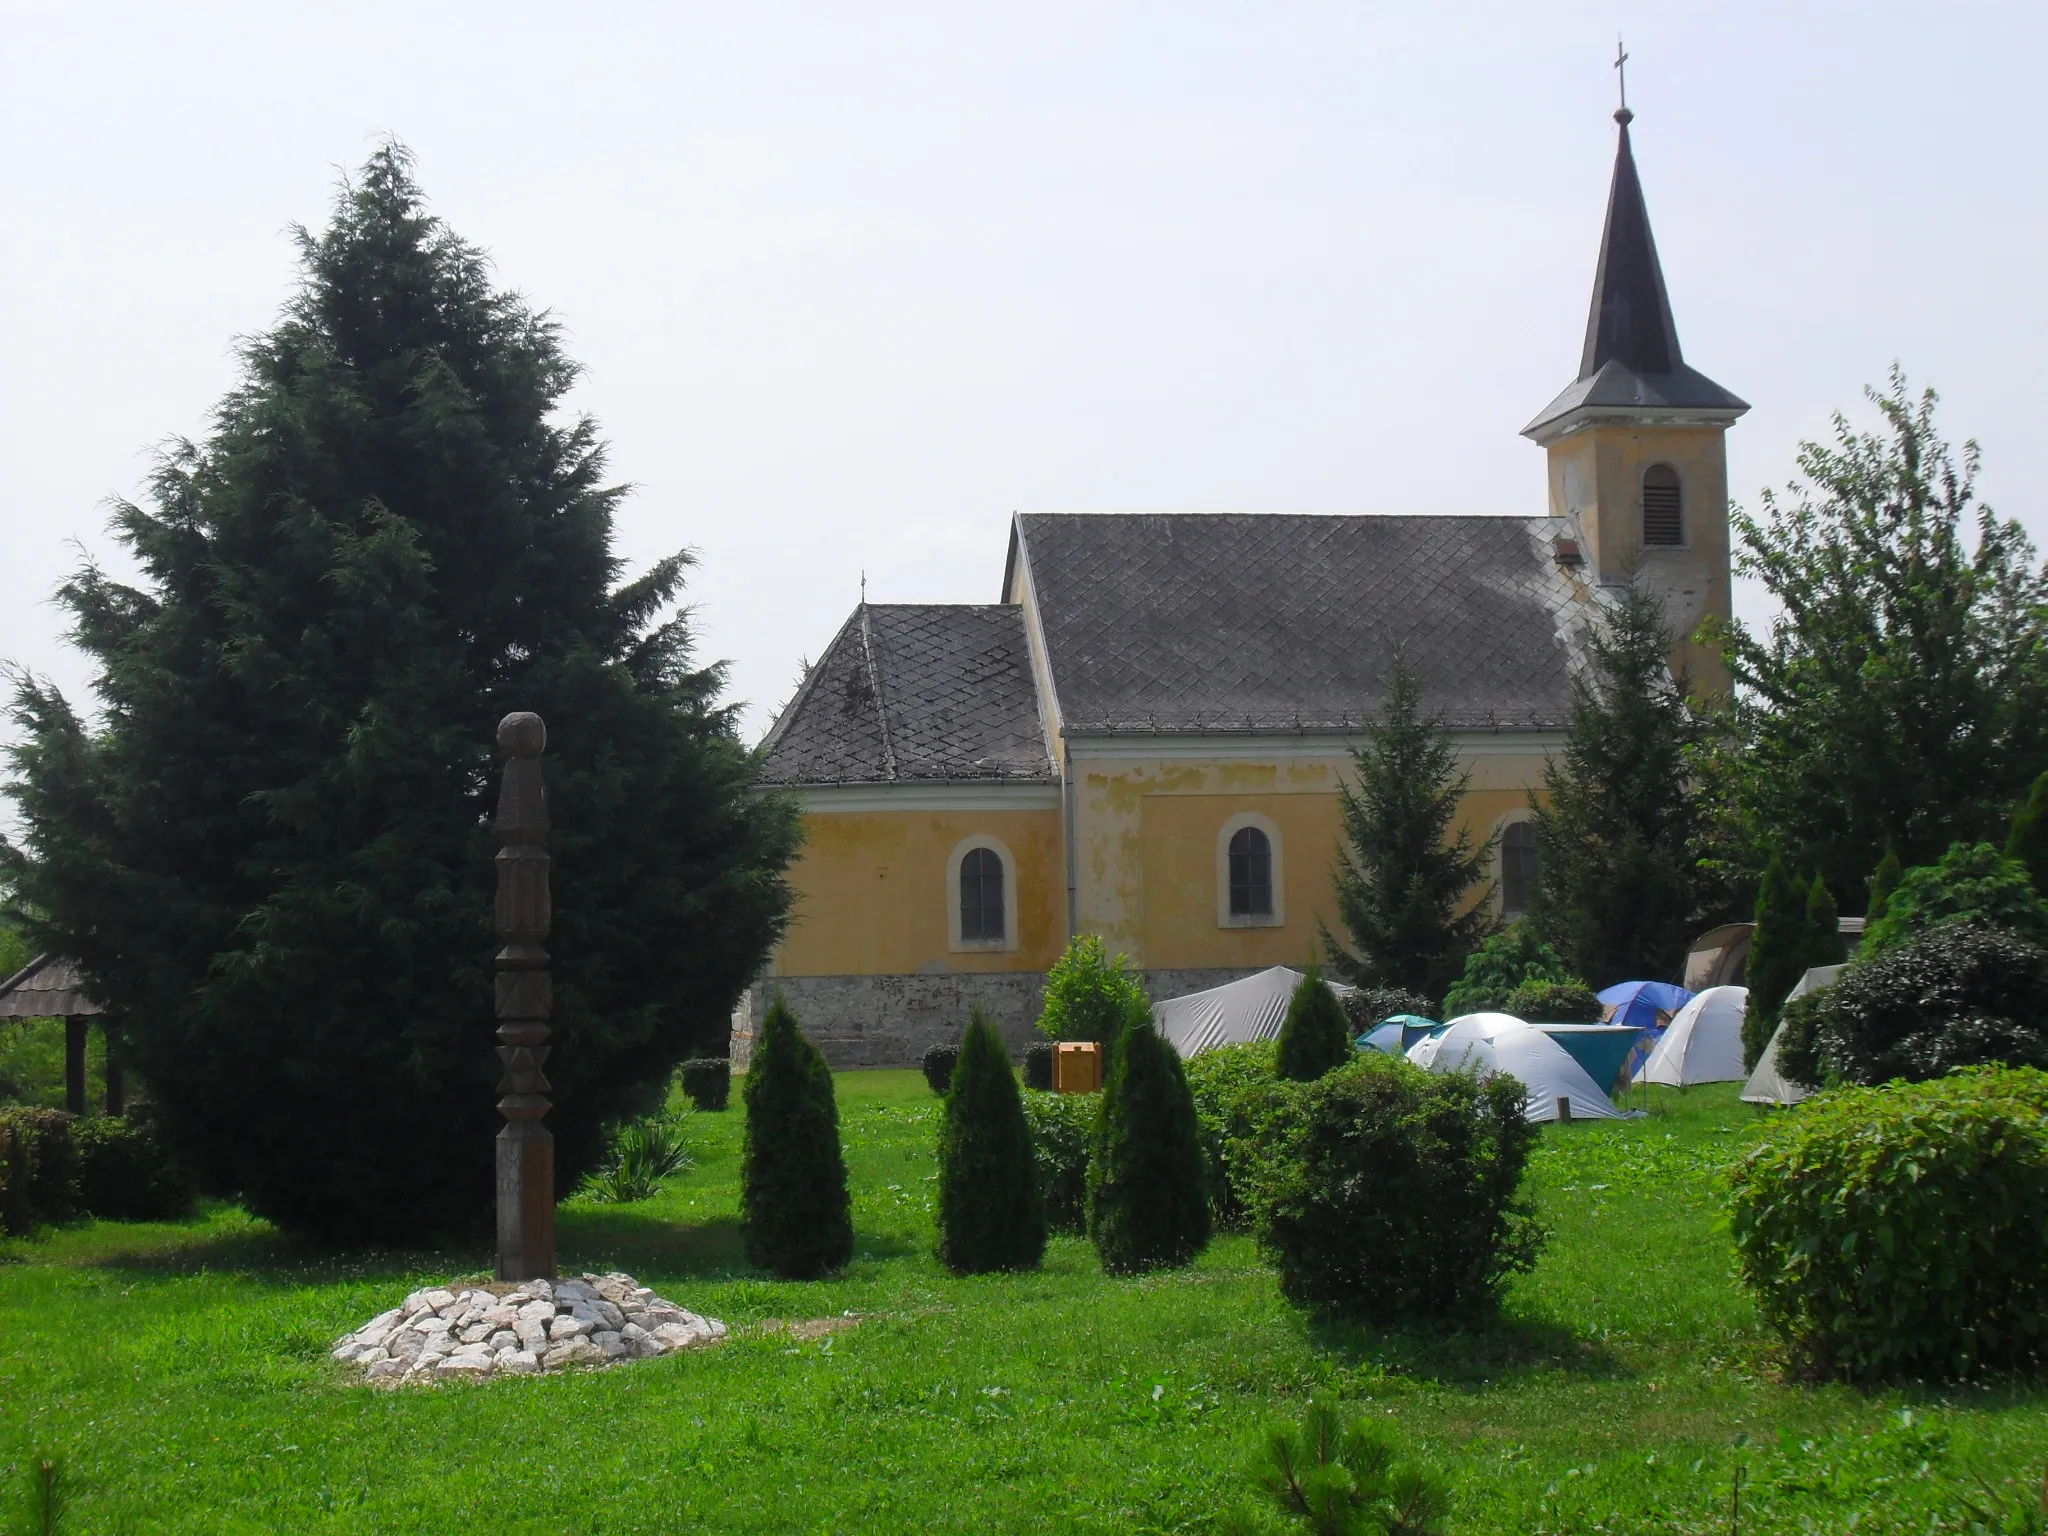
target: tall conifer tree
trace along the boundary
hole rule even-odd
[[[595,423],[559,413],[577,373],[552,320],[493,284],[487,260],[428,213],[403,149],[386,146],[341,190],[324,233],[299,232],[301,282],[277,326],[243,345],[240,381],[217,408],[208,437],[165,454],[144,505],[119,505],[113,527],[141,572],[129,586],[88,563],[60,591],[104,711],[88,723],[47,683],[18,683],[14,797],[23,834],[11,870],[36,943],[81,961],[173,1139],[209,1178],[279,1224],[337,1237],[411,1241],[489,1220],[496,1114],[491,985],[494,725],[510,709],[545,716],[555,869],[553,1085],[558,1187],[570,1189],[601,1152],[605,1124],[655,1108],[678,1061],[723,1046],[732,1004],[782,930],[797,823],[787,803],[750,794],[753,768],[715,666],[698,666],[678,599],[689,557],[671,556],[630,580],[612,546],[616,505]]]
[[[1806,968],[1811,947],[1807,884],[1790,876],[1781,857],[1773,856],[1761,881],[1745,975],[1748,994],[1742,1031],[1746,1067],[1753,1067],[1767,1044],[1786,996]]]
[[[1565,749],[1545,770],[1546,803],[1537,803],[1538,886],[1532,919],[1537,934],[1593,985],[1676,975],[1706,912],[1695,847],[1705,823],[1686,753],[1703,735],[1684,678],[1674,679],[1667,659],[1673,644],[1659,602],[1650,591],[1631,583],[1592,637],[1593,676],[1579,681]]]
[[[946,1096],[938,1150],[938,1207],[941,1260],[958,1274],[1035,1269],[1040,1265],[1047,1239],[1047,1224],[1031,1134],[1015,1073],[997,1032],[977,1003],[974,1007]]]
[[[763,1021],[743,1090],[746,1113],[741,1172],[741,1200],[749,1262],[787,1279],[812,1279],[842,1268],[852,1257],[854,1242],[847,1172],[839,1139],[834,1085],[830,1068],[778,992]]]
[[[1321,930],[1330,967],[1343,977],[1371,987],[1396,987],[1440,998],[1491,926],[1485,874],[1492,842],[1476,843],[1465,829],[1450,833],[1469,782],[1439,717],[1424,712],[1420,678],[1397,660],[1383,711],[1353,754],[1356,783],[1339,784],[1343,833],[1333,872],[1336,905],[1348,944]]]
[[[1127,1028],[1112,1046],[1086,1174],[1086,1227],[1106,1270],[1117,1274],[1186,1265],[1207,1246],[1212,1231],[1206,1184],[1207,1168],[1193,1098],[1179,1055],[1150,1024]]]

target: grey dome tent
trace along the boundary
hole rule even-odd
[[[1184,1059],[1220,1046],[1277,1039],[1294,991],[1303,973],[1277,966],[1224,985],[1162,1002],[1154,1006],[1155,1025]],[[1357,990],[1340,983],[1325,982],[1341,1000]]]
[[[1784,1026],[1782,1021],[1773,1033],[1740,1095],[1741,1101],[1765,1105],[1792,1106],[1808,1096],[1808,1088],[1784,1076],[1778,1065],[1778,1049]],[[1833,984],[1845,967],[1840,965],[1809,968],[1786,997],[1787,1002]]]

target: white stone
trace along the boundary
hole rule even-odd
[[[685,1323],[673,1322],[663,1324],[653,1331],[653,1336],[671,1349],[688,1349],[709,1336]]]
[[[460,1329],[459,1336],[462,1343],[466,1345],[479,1343],[487,1339],[495,1331],[490,1323],[483,1321],[476,1321]]]
[[[370,1364],[366,1373],[366,1379],[372,1381],[388,1380],[402,1376],[407,1371],[407,1362],[388,1358],[375,1361]]]
[[[495,1368],[500,1374],[517,1375],[537,1374],[541,1368],[539,1358],[532,1351],[506,1351],[496,1357]]]
[[[544,1352],[549,1340],[548,1324],[540,1319],[522,1317],[516,1325],[516,1335],[521,1346],[528,1351]]]
[[[592,1340],[608,1359],[616,1359],[624,1357],[629,1351],[620,1334],[614,1331],[606,1330],[593,1335]]]
[[[501,1328],[492,1332],[487,1341],[487,1345],[494,1354],[517,1347],[519,1340],[517,1334],[511,1330]]]
[[[494,1364],[488,1355],[456,1355],[443,1360],[435,1369],[436,1377],[464,1377],[475,1378],[489,1376]]]
[[[352,1337],[345,1340],[331,1351],[331,1359],[342,1362],[352,1361],[363,1346],[359,1345]]]
[[[495,1329],[512,1328],[520,1316],[518,1308],[500,1303],[485,1310],[480,1320],[490,1324]]]
[[[426,1292],[426,1302],[431,1309],[438,1313],[453,1304],[457,1299],[455,1293],[440,1287]]]
[[[528,1302],[518,1308],[516,1316],[522,1319],[536,1319],[544,1322],[555,1315],[555,1306],[551,1300],[537,1299]]]
[[[560,1343],[591,1332],[593,1327],[592,1321],[571,1315],[555,1317],[549,1327],[549,1338],[556,1343]]]

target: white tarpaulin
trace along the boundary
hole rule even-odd
[[[1220,1046],[1275,1039],[1281,1030],[1293,993],[1303,974],[1284,967],[1275,967],[1234,982],[1157,1004],[1154,1009],[1155,1025],[1184,1059]],[[1355,990],[1340,983],[1326,983],[1340,998]]]
[[[1743,1102],[1789,1106],[1804,1100],[1809,1090],[1784,1076],[1778,1066],[1778,1049],[1784,1026],[1782,1022],[1774,1031],[1754,1070],[1746,1082],[1740,1097]],[[1842,965],[1809,968],[1787,996],[1787,1002],[1832,984],[1844,969]]]
[[[1531,1122],[1558,1120],[1558,1099],[1568,1099],[1573,1118],[1622,1118],[1606,1095],[1571,1055],[1540,1029],[1508,1014],[1483,1012],[1451,1021],[1440,1035],[1418,1042],[1409,1052],[1410,1059],[1432,1071],[1449,1072],[1471,1067],[1482,1074],[1507,1073],[1521,1082],[1526,1092],[1524,1115]]]
[[[1678,1012],[1635,1077],[1636,1082],[1680,1087],[1712,1082],[1741,1081],[1745,1078],[1741,1032],[1748,990],[1739,986],[1717,986],[1701,992]]]

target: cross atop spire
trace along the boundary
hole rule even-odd
[[[1629,110],[1626,99],[1626,82],[1625,65],[1629,58],[1624,48],[1621,35],[1617,33],[1617,53],[1614,65],[1618,78],[1619,104],[1615,115],[1616,121],[1625,125],[1631,120],[1633,115]]]
[[[1614,114],[1619,129],[1616,155],[1578,378],[1523,431],[1540,441],[1572,427],[1589,412],[1604,416],[1655,409],[1663,413],[1732,420],[1748,409],[1745,402],[1685,365],[1633,155],[1629,126],[1634,118],[1624,101]],[[1629,56],[1618,41],[1615,67],[1619,76]]]

